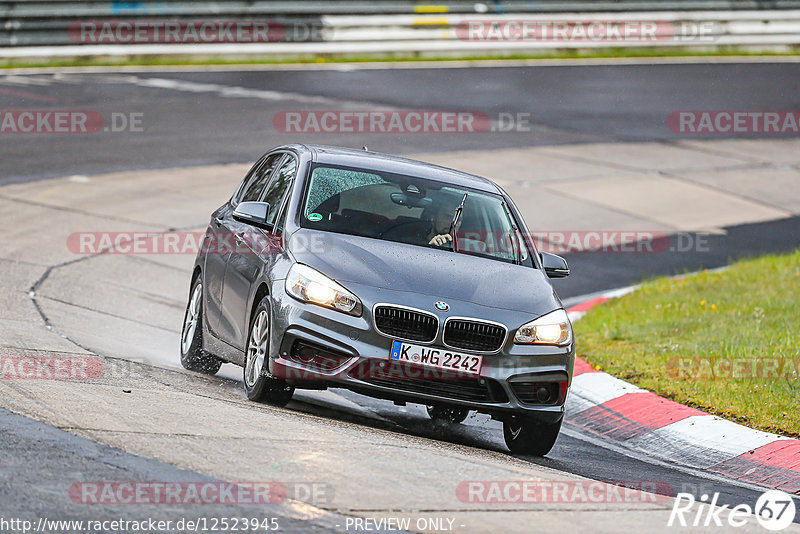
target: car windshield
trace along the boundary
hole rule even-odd
[[[532,266],[528,249],[508,208],[501,196],[449,185],[427,179],[371,170],[325,165],[317,165],[312,168],[301,220],[302,227],[434,248]]]

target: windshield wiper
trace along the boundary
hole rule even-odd
[[[454,231],[459,220],[464,207],[465,202],[468,196],[466,191],[459,205],[456,209],[448,232],[452,239],[452,246],[454,252],[458,252],[456,236],[454,235]]]
[[[502,201],[502,205],[513,231],[514,235],[511,237],[514,256],[513,263],[520,265],[522,264],[522,258],[521,243],[518,242],[519,236],[519,231],[514,219],[505,201]]]

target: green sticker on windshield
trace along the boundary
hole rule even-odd
[[[322,220],[322,215],[318,213],[310,213],[307,217],[308,220],[315,222]]]

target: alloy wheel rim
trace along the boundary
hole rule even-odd
[[[266,353],[266,348],[269,329],[267,314],[265,310],[261,310],[257,316],[254,322],[248,345],[247,358],[245,377],[246,384],[250,387],[254,386],[264,364]]]
[[[195,287],[189,302],[186,315],[181,343],[183,353],[187,354],[194,338],[199,321],[202,290],[202,285],[198,283]]]

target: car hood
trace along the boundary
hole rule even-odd
[[[484,306],[526,312],[538,316],[559,308],[561,304],[547,278],[541,270],[453,252],[363,237],[302,229],[293,233],[288,240],[288,249],[297,261],[314,268],[346,286],[347,282],[399,291],[407,291],[427,294],[437,298],[461,300]]]

